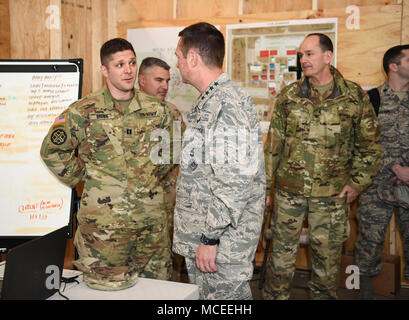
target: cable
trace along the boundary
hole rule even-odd
[[[59,295],[61,296],[66,300],[70,300],[70,299],[61,293],[59,289],[58,291]]]

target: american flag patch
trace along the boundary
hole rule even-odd
[[[61,115],[56,118],[53,124],[54,125],[61,124],[65,122],[66,120],[66,115],[65,113]]]

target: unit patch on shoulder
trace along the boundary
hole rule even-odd
[[[65,131],[62,129],[55,129],[52,133],[50,137],[51,142],[56,145],[61,145],[65,143],[67,139],[67,135]]]

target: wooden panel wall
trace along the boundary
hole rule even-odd
[[[401,39],[401,43],[404,44],[408,44],[409,42],[409,0],[403,0],[403,5],[402,20],[402,24],[401,31],[402,29]]]
[[[73,0],[0,0],[0,58],[25,59],[61,59],[82,57],[84,61],[84,73],[83,96],[101,87],[103,83],[99,70],[99,50],[102,43],[111,38],[118,36],[126,38],[127,29],[153,27],[182,26],[201,21],[207,21],[221,26],[221,31],[225,33],[225,25],[230,24],[301,19],[337,17],[339,26],[338,41],[338,67],[345,77],[366,86],[376,86],[385,80],[381,65],[382,56],[386,49],[400,43],[409,43],[409,0],[222,0]],[[385,244],[385,253],[402,254],[401,238],[398,230],[392,221]],[[61,28],[51,30],[47,28],[46,21],[49,16],[46,9],[51,5],[60,8]],[[360,28],[356,30],[348,29],[346,23],[349,16],[345,9],[351,5],[359,6]],[[351,216],[352,234],[346,245],[347,250],[351,250],[356,239],[355,206]],[[305,252],[301,256],[300,264],[308,265]]]
[[[22,59],[26,58],[35,59],[50,59],[50,40],[49,31],[46,26],[46,20],[47,18],[46,9],[49,5],[49,1],[45,0],[13,0],[9,2],[10,12],[10,33],[11,59]]]
[[[9,0],[0,0],[0,59],[10,59],[10,23],[9,4]]]

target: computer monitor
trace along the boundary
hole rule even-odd
[[[7,255],[1,295],[1,299],[10,300],[39,300],[46,299],[58,291],[62,274],[65,254],[66,241],[68,233],[68,225],[52,232],[22,244],[9,250]]]

